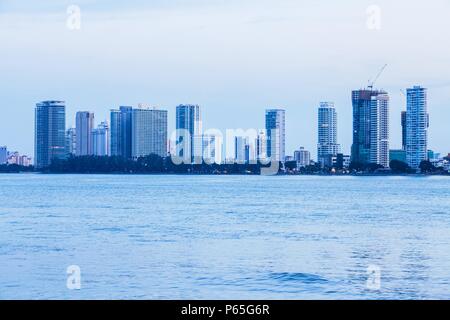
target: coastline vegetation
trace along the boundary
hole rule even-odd
[[[134,160],[113,156],[86,156],[76,157],[72,156],[63,160],[54,160],[49,167],[39,170],[31,166],[27,167],[16,165],[0,165],[0,173],[15,173],[38,172],[49,174],[187,174],[210,175],[261,175],[261,168],[271,166],[259,164],[209,164],[205,163],[199,164],[187,164],[175,165],[169,157],[162,157],[153,154]],[[290,161],[280,165],[278,174],[283,175],[415,175],[419,173],[423,175],[450,175],[450,173],[441,168],[437,168],[430,161],[423,161],[420,165],[420,173],[412,169],[405,163],[397,160],[392,160],[389,168],[384,168],[380,165],[372,164],[351,163],[349,167],[323,167],[318,163],[303,167],[298,167],[296,161]]]

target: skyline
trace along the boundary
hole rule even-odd
[[[213,142],[215,146],[218,141],[211,141],[211,135],[223,137],[223,133],[216,129],[202,130],[201,106],[195,105],[180,105],[176,107],[176,130],[168,137],[168,111],[140,104],[137,109],[129,106],[111,110],[112,131],[109,131],[108,121],[102,122],[94,130],[94,114],[86,111],[76,112],[76,128],[66,128],[65,101],[44,101],[36,104],[35,140],[36,168],[46,167],[52,158],[60,159],[60,155],[50,156],[60,149],[65,149],[64,155],[116,155],[135,160],[152,154],[163,158],[169,155],[174,163],[183,162],[202,164],[202,160],[216,157],[208,143]],[[429,115],[427,111],[427,89],[417,86],[407,89],[407,111],[401,113],[402,141],[406,141],[401,150],[389,148],[389,96],[387,92],[376,90],[372,84],[369,89],[353,91],[353,142],[351,154],[349,159],[355,167],[367,164],[378,165],[382,168],[393,168],[390,160],[399,160],[415,170],[422,166],[421,162],[436,160],[435,152],[427,148],[428,142]],[[299,157],[298,150],[286,158],[285,109],[265,109],[265,130],[226,130],[226,144],[218,148],[226,150],[224,161],[228,162],[230,155],[233,162],[257,161],[268,157],[281,163]],[[337,137],[337,115],[333,102],[322,102],[318,108],[318,119],[317,161],[323,167],[343,166],[345,155],[341,152]],[[61,140],[65,144],[61,148]],[[41,160],[37,159],[42,153]]]
[[[76,1],[81,9],[81,31],[70,31],[66,27],[68,1],[39,3],[39,10],[25,1],[3,1],[0,5],[0,35],[4,49],[0,54],[4,83],[1,90],[5,113],[0,122],[0,144],[27,154],[33,154],[33,108],[36,101],[66,100],[69,127],[74,126],[74,113],[79,110],[94,111],[99,122],[108,118],[108,111],[121,105],[135,105],[145,102],[169,109],[169,133],[174,129],[175,106],[181,103],[199,104],[202,108],[205,128],[264,128],[264,118],[259,114],[267,108],[278,107],[286,109],[286,153],[291,154],[302,145],[311,152],[316,149],[317,128],[315,124],[316,110],[321,101],[334,101],[339,116],[338,135],[343,153],[349,154],[352,141],[351,107],[351,90],[365,87],[383,64],[388,63],[388,67],[375,86],[389,93],[391,100],[390,121],[391,149],[401,149],[400,115],[406,108],[406,99],[399,91],[417,85],[428,88],[430,121],[429,148],[444,154],[450,149],[446,132],[450,98],[449,81],[450,65],[447,58],[450,52],[440,34],[449,28],[445,15],[450,4],[440,0],[428,5],[425,10],[418,1],[391,3],[378,0],[382,13],[381,31],[369,30],[366,26],[368,1],[335,4],[329,1],[318,4],[283,1],[275,6],[272,1],[263,1],[256,7],[255,1],[233,2],[213,1],[207,4],[197,1],[146,4],[140,0],[118,5],[104,2]],[[432,12],[434,20],[427,18]]]
[[[116,115],[126,109],[135,125],[128,127],[137,129],[133,136],[140,134],[140,139],[133,139],[133,144],[128,143],[130,148],[144,148],[141,152],[134,151],[126,157],[135,158],[153,153],[163,157],[173,151],[170,146],[176,136],[177,145],[183,138],[178,137],[179,131],[169,132],[168,110],[157,106],[140,104],[136,107],[130,106],[121,106],[117,109],[110,109],[110,119],[95,121],[95,113],[88,111],[77,111],[75,115],[75,126],[67,126],[67,115],[64,111],[64,131],[66,148],[69,155],[76,144],[75,156],[92,155],[122,155],[122,151],[114,151],[120,146],[116,144],[110,145],[117,133],[111,134],[111,125],[115,131]],[[350,154],[353,162],[372,163],[377,163],[389,168],[389,152],[402,150],[406,153],[406,140],[411,139],[411,145],[415,148],[420,144],[420,153],[416,154],[413,162],[403,160],[417,169],[421,161],[426,158],[429,152],[440,153],[428,148],[428,131],[430,127],[430,118],[427,112],[427,89],[417,85],[407,89],[407,110],[410,110],[412,93],[418,90],[425,93],[420,101],[414,100],[413,105],[425,106],[425,113],[420,113],[423,119],[414,121],[414,128],[418,125],[417,121],[421,122],[420,132],[414,129],[416,141],[412,138],[407,138],[406,111],[401,111],[401,118],[400,129],[402,133],[402,148],[398,149],[390,147],[389,121],[390,115],[389,94],[370,86],[366,89],[353,91],[353,127],[354,131],[353,142]],[[325,101],[320,103],[317,109],[318,130],[316,157],[310,157],[316,162],[329,166],[334,155],[341,154],[346,155],[341,149],[337,135],[337,113],[333,102]],[[230,132],[234,132],[233,139],[242,135],[247,139],[252,137],[246,135],[251,131],[257,135],[253,137],[255,141],[249,144],[256,151],[261,129],[268,132],[267,138],[270,142],[271,129],[280,128],[275,144],[280,148],[281,156],[275,155],[277,161],[284,161],[285,157],[292,158],[300,150],[306,147],[301,146],[290,154],[286,150],[285,115],[286,109],[265,109],[265,128],[240,128],[226,129],[227,138]],[[203,151],[193,145],[199,143],[205,148],[203,139],[208,137],[213,132],[223,135],[220,129],[214,128],[202,128],[203,119],[200,115],[202,108],[198,105],[177,105],[176,110],[176,128],[188,131],[191,136],[188,148],[191,154],[203,154]],[[370,100],[376,102],[376,116],[370,112],[370,119],[375,116],[373,124],[370,128],[366,126],[368,113],[360,110],[368,101],[371,106]],[[229,149],[227,145],[224,160],[232,158],[237,159],[235,146]],[[153,123],[154,119],[161,119],[161,128],[154,130],[143,122]],[[147,120],[134,118],[138,111],[144,112],[149,116]],[[65,101],[58,101],[48,100],[37,103],[37,106],[49,103],[60,103],[65,106]],[[181,114],[181,110],[195,108],[197,113]],[[377,140],[372,144],[368,145],[367,135]],[[159,146],[156,153],[152,143]],[[270,143],[267,152],[270,157]],[[313,154],[314,150],[305,150]],[[160,146],[165,145],[165,152]],[[386,101],[380,104],[379,99]],[[138,124],[143,127],[138,130]],[[35,146],[35,156],[38,151]],[[259,154],[255,153],[256,160]],[[230,155],[229,150],[234,150]],[[372,97],[377,99],[367,99]],[[197,140],[201,135],[201,140]],[[365,158],[369,156],[370,160]]]

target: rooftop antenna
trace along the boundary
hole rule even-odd
[[[369,85],[368,86],[369,90],[372,91],[376,82],[382,74],[388,65],[386,64],[385,64],[378,73],[374,79],[374,80],[371,81],[371,80],[368,81]]]

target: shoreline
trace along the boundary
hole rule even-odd
[[[19,175],[31,175],[29,174],[54,176],[61,175],[95,175],[128,176],[276,176],[281,177],[304,176],[327,177],[432,177],[436,176],[441,177],[450,177],[450,174],[425,174],[417,173],[411,174],[393,173],[389,174],[385,173],[362,173],[340,174],[329,174],[325,173],[309,174],[291,174],[285,173],[273,175],[269,175],[236,173],[225,174],[199,173],[162,173],[158,172],[152,173],[135,173],[113,172],[56,172],[58,173],[50,172],[43,172],[35,171],[33,172],[0,172],[0,176],[4,174]]]

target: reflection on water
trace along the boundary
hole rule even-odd
[[[127,299],[412,299],[449,299],[450,269],[450,179],[444,177],[422,178],[396,177],[302,177],[180,176],[68,176],[32,175],[0,175],[0,299],[58,299],[118,298]],[[81,267],[81,290],[68,290],[66,268],[72,265]],[[369,265],[380,269],[380,290],[373,290],[367,286]]]

